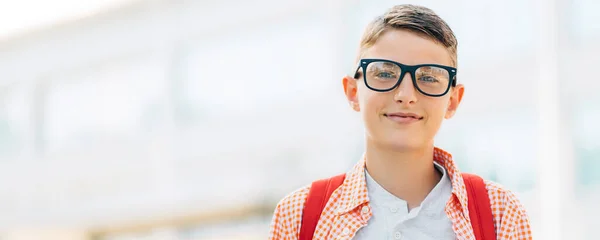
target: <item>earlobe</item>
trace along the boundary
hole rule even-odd
[[[345,95],[346,96],[349,103],[353,110],[358,111],[356,112],[360,111],[360,106],[358,100],[358,98],[356,80],[352,78],[349,76],[345,76],[342,80],[343,88]]]

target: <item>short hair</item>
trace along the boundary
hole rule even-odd
[[[358,58],[361,58],[364,50],[374,45],[377,40],[387,31],[397,29],[409,31],[427,38],[436,42],[446,48],[450,54],[453,66],[457,67],[457,48],[458,42],[453,32],[446,22],[433,11],[430,9],[422,6],[407,4],[397,5],[389,9],[383,14],[376,18],[368,24],[362,36],[360,43]]]

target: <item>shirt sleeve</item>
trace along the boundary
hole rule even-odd
[[[512,239],[523,240],[528,239],[533,239],[532,236],[531,228],[528,215],[524,212],[519,216],[519,217],[516,222],[516,224],[513,230],[514,234],[514,238]]]
[[[270,226],[269,236],[268,240],[293,240],[292,236],[289,234],[292,232],[290,228],[290,224],[287,223],[286,219],[281,216],[285,213],[282,213],[282,207],[279,203],[274,211]]]
[[[497,183],[489,181],[486,181],[486,186],[488,190],[498,240],[527,240],[532,239],[532,233],[528,214],[525,208],[515,194],[501,185]]]

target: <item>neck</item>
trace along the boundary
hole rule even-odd
[[[420,149],[414,149],[407,151],[395,151],[367,142],[366,151],[365,155],[366,159],[366,168],[372,178],[387,191],[408,203],[409,210],[420,205],[427,195],[435,186],[439,182],[442,175],[435,168],[433,161],[433,144],[427,147]]]

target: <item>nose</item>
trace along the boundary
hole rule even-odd
[[[394,96],[394,100],[397,102],[407,104],[414,104],[417,100],[417,94],[416,89],[413,83],[411,74],[408,74],[408,73],[404,75],[402,80],[398,87],[393,91],[395,91]]]

